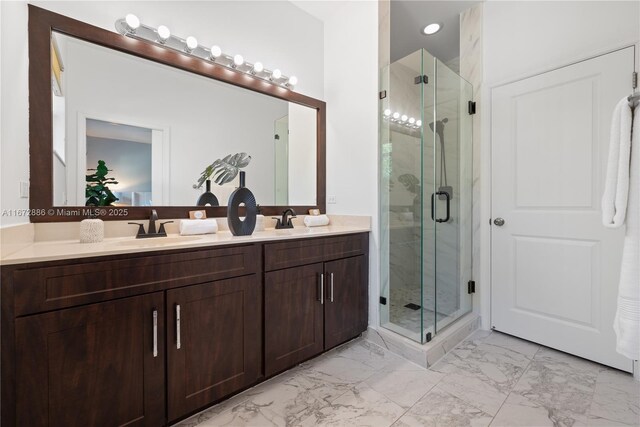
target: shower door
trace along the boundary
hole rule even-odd
[[[471,86],[425,50],[419,50],[381,70],[380,172],[381,264],[381,326],[422,343],[430,340],[434,334],[471,309],[471,298],[467,291],[467,283],[471,278],[471,117],[468,113],[468,103],[472,98]]]

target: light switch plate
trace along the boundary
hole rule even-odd
[[[330,204],[336,204],[336,196],[334,195],[328,195],[327,198],[327,203]]]
[[[19,183],[20,187],[20,198],[28,198],[29,196],[29,183],[24,181],[20,181]]]

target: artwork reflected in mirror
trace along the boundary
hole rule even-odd
[[[316,205],[316,155],[317,115],[316,110],[93,44],[54,32],[52,38],[53,201],[55,206],[84,206],[89,202],[86,177],[95,172],[99,160],[103,160],[118,183],[108,185],[116,200],[111,202],[113,206],[194,206],[207,190],[206,182],[194,188],[201,172],[215,160],[232,153],[249,152],[253,160],[246,167],[248,184],[260,205]],[[222,206],[226,206],[230,196],[240,183],[236,177],[219,185],[212,180],[209,191]]]

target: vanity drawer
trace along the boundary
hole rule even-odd
[[[258,244],[237,247],[203,250],[152,256],[145,256],[107,261],[88,262],[20,270],[13,272],[14,292],[14,307],[16,316],[124,297],[193,284],[256,273],[260,271],[260,253]]]
[[[368,253],[368,233],[353,234],[331,237],[307,239],[268,244],[264,244],[265,252],[265,271],[270,271],[302,265],[359,255]]]

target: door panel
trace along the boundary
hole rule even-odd
[[[157,426],[165,423],[164,384],[163,293],[145,295],[16,319],[17,369],[17,426]],[[154,357],[154,310],[157,310],[157,355]]]
[[[363,313],[367,313],[363,307],[367,300],[366,262],[364,255],[325,263],[325,302],[324,306],[325,326],[324,334],[325,338],[325,349],[329,349],[358,335],[366,328],[366,319],[363,319]]]
[[[260,377],[261,367],[262,330],[261,325],[261,287],[257,274],[237,278],[206,283],[168,291],[167,300],[168,326],[167,330],[168,388],[169,420],[173,420],[247,386],[253,383]]]
[[[634,48],[631,47],[493,89],[492,98],[492,216],[506,220],[503,226],[492,225],[492,325],[495,329],[630,372],[633,366],[629,360],[616,353],[613,327],[624,229],[605,229],[601,223],[600,202],[606,170],[610,121],[615,104],[631,91],[630,76],[634,67]]]
[[[323,264],[319,263],[306,266],[290,268],[271,272],[265,274],[265,374],[269,376],[284,370],[323,351],[324,346],[323,337],[323,306],[324,300],[321,301],[320,279],[323,272]]]

